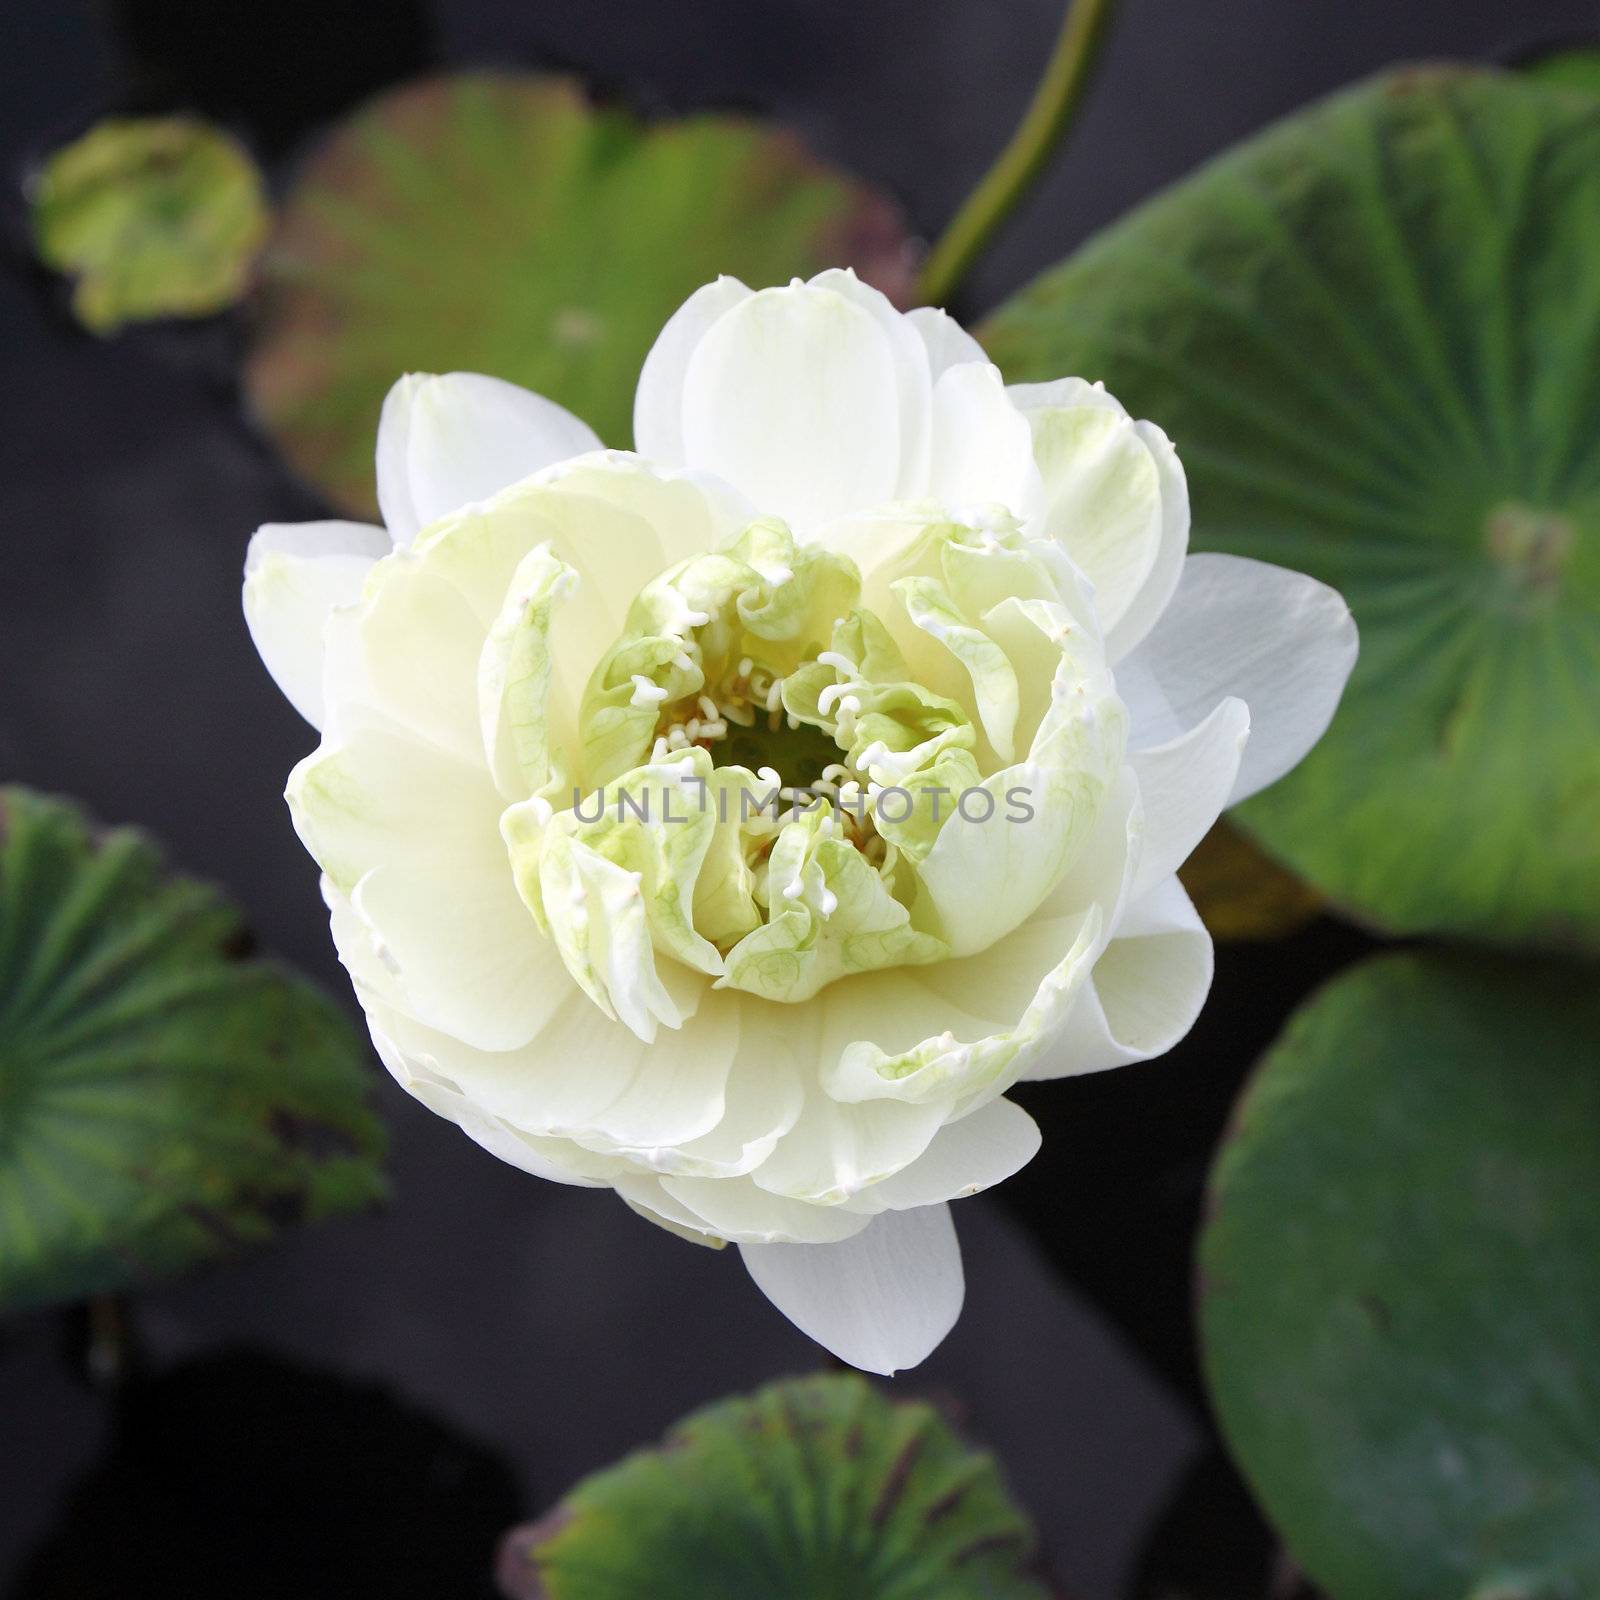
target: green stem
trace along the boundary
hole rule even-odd
[[[918,286],[921,303],[939,306],[949,299],[985,245],[1036,179],[1075,115],[1114,0],[1069,0],[1058,37],[1035,94],[1013,136],[954,217],[924,263]]]

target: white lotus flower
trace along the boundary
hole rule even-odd
[[[1173,873],[1222,809],[1292,767],[1326,727],[1356,654],[1355,627],[1338,595],[1299,574],[1221,555],[1188,556],[1185,479],[1166,437],[1079,379],[1007,390],[974,342],[939,312],[899,313],[848,274],[755,294],[727,278],[697,293],[663,331],[640,379],[636,455],[605,452],[561,409],[488,378],[403,379],[383,411],[377,475],[389,532],[342,523],[261,529],[246,564],[245,611],[268,669],[323,736],[288,784],[295,825],[322,869],[335,937],[387,1067],[416,1096],[505,1160],[556,1181],[614,1188],[633,1209],[688,1239],[738,1243],[754,1280],[800,1327],[851,1363],[885,1373],[922,1360],[955,1321],[963,1279],[947,1202],[997,1183],[1035,1154],[1036,1125],[1004,1095],[1017,1082],[1110,1068],[1165,1052],[1191,1025],[1212,978],[1211,943]],[[778,786],[813,807],[771,814]]]

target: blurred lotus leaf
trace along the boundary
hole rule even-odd
[[[50,157],[37,176],[32,193],[33,228],[38,253],[48,266],[75,279],[72,303],[77,318],[95,333],[108,334],[129,321],[208,315],[234,304],[247,289],[255,257],[268,233],[269,215],[260,174],[247,152],[227,133],[202,121],[184,117],[108,119]]]
[[[314,1220],[369,1204],[381,1195],[381,1127],[365,1103],[368,1081],[362,1042],[332,1003],[300,978],[265,961],[240,959],[244,936],[238,915],[207,885],[166,873],[156,847],[131,828],[96,834],[69,805],[14,788],[0,791],[0,1308],[18,1308],[121,1289],[267,1239],[291,1222]]]
[[[1234,941],[1255,941],[1287,936],[1310,922],[1324,906],[1319,894],[1271,859],[1223,817],[1211,829],[1180,870],[1180,878],[1214,939]]]
[[[1295,1559],[1338,1600],[1571,1600],[1600,1593],[1600,1213],[1594,1202],[1600,1117],[1600,999],[1591,969],[1400,953],[1374,959],[1339,977],[1293,1019],[1248,1088],[1212,1177],[1212,1208],[1199,1253],[1201,1320],[1210,1390],[1231,1449]]]
[[[1033,1576],[1035,1538],[1030,1522],[1009,1500],[992,1459],[968,1447],[927,1405],[891,1402],[856,1375],[783,1380],[747,1397],[723,1400],[679,1422],[659,1447],[643,1450],[582,1482],[542,1521],[508,1534],[500,1549],[501,1590],[514,1600],[797,1600],[1044,1600],[1051,1591]]]
[[[911,257],[899,212],[886,198],[810,156],[794,136],[743,118],[715,114],[647,125],[620,107],[595,108],[569,79],[470,73],[427,80],[386,94],[357,112],[308,160],[264,261],[265,299],[246,382],[254,407],[292,465],[350,512],[373,512],[373,452],[378,415],[386,390],[405,371],[474,370],[518,382],[568,406],[614,447],[630,442],[633,391],[643,359],[665,320],[694,289],[726,272],[760,287],[835,265],[851,265],[894,297],[908,293]]]
[[[1305,570],[1342,590],[1362,628],[1361,656],[1331,731],[1297,771],[1232,814],[1274,856],[1339,904],[1393,932],[1449,931],[1503,943],[1600,948],[1600,103],[1510,74],[1441,66],[1394,72],[1331,98],[1261,134],[1112,227],[1008,303],[986,329],[986,344],[1014,381],[1072,372],[1097,379],[1173,435],[1189,472],[1197,548],[1225,550]]]
[[[1542,54],[1523,65],[1524,72],[1538,81],[1547,85],[1577,90],[1600,97],[1600,44],[1556,49]]]

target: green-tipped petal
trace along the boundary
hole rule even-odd
[[[767,883],[770,917],[730,950],[723,982],[770,1000],[803,1001],[841,977],[886,966],[934,961],[948,953],[944,943],[912,928],[908,909],[889,892],[882,877],[853,845],[832,834],[830,813],[820,811],[784,826],[769,857]]]
[[[479,721],[485,754],[503,795],[538,793],[566,777],[559,756],[553,749],[549,730],[548,703],[553,673],[550,636],[555,609],[578,585],[577,573],[546,544],[540,544],[518,564],[505,601],[484,642],[478,659],[477,682]]]
[[[1065,608],[1047,601],[1012,601],[997,608],[991,620],[1016,654],[1053,652],[1057,665],[1025,759],[987,777],[941,832],[918,870],[928,905],[918,920],[946,938],[957,956],[980,951],[1024,921],[1058,883],[1091,832],[1121,768],[1126,742],[1126,715],[1096,651],[1086,649]],[[1030,679],[1037,684],[1042,673],[1032,661]]]
[[[1152,424],[1134,421],[1103,388],[1074,378],[1051,383],[1013,386],[1008,393],[1032,426],[1034,452],[1044,486],[1043,531],[1061,543],[1094,585],[1096,603],[1112,661],[1122,658],[1150,629],[1173,596],[1188,545],[1189,510],[1186,480],[1170,441]]]
[[[978,718],[991,746],[1001,760],[1010,761],[1015,754],[1014,739],[1020,694],[1016,673],[1001,646],[967,618],[944,587],[931,578],[912,577],[898,581],[894,588],[913,625],[943,646],[968,674]]]
[[[696,931],[693,914],[695,884],[717,825],[715,808],[705,800],[710,761],[698,750],[682,760],[636,770],[568,810],[556,811],[540,796],[508,809],[501,823],[519,892],[553,941],[571,976],[606,1014],[618,1016],[642,1038],[653,1038],[657,1022],[676,1028],[693,1007],[696,986],[690,973],[674,973],[673,963],[714,975],[723,969],[718,949]]]

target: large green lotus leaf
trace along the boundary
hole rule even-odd
[[[1341,976],[1294,1017],[1247,1090],[1212,1177],[1211,1213],[1198,1251],[1207,1380],[1228,1442],[1293,1555],[1335,1600],[1570,1600],[1600,1594],[1600,1111],[1600,998],[1592,969],[1400,953],[1374,959]]]
[[[1542,55],[1522,68],[1525,73],[1542,83],[1600,96],[1600,46],[1586,46],[1556,50]]]
[[[708,115],[646,125],[621,108],[595,108],[569,79],[471,73],[426,80],[379,97],[341,126],[308,163],[291,195],[265,265],[266,294],[246,379],[254,406],[292,464],[348,509],[373,509],[373,450],[378,409],[389,386],[405,371],[478,370],[523,384],[569,407],[614,447],[630,442],[633,391],[643,359],[665,320],[694,289],[726,272],[760,287],[832,266],[851,265],[894,296],[908,292],[910,253],[898,212],[885,198],[812,158],[793,136],[736,116]]]
[[[1333,900],[1393,931],[1447,930],[1500,942],[1600,948],[1600,102],[1504,74],[1445,66],[1392,73],[1323,102],[1241,146],[1104,233],[1001,309],[984,336],[1009,378],[1100,377],[1136,412],[1154,418],[1173,436],[1189,473],[1196,548],[1235,552],[1307,571],[1344,591],[1362,629],[1361,656],[1332,730],[1297,772],[1238,810],[1240,825]]]
[[[523,1600],[866,1600],[1044,1600],[1050,1591],[1033,1576],[1035,1535],[1027,1518],[1009,1500],[992,1459],[966,1445],[924,1404],[891,1402],[856,1375],[780,1381],[748,1397],[723,1400],[679,1422],[663,1442],[583,1481],[541,1522],[509,1533],[501,1548],[499,1576],[503,1592]]]
[[[96,333],[109,333],[128,321],[209,314],[225,309],[245,293],[256,255],[268,233],[269,215],[261,177],[249,154],[225,131],[190,117],[108,119],[50,157],[35,178],[31,191],[33,228],[38,255],[51,267],[75,278],[72,304],[77,319]]]
[[[132,829],[95,833],[71,806],[17,789],[0,790],[0,1307],[11,1309],[124,1288],[268,1238],[293,1221],[318,1219],[367,1204],[381,1195],[381,1127],[366,1105],[367,1076],[362,1043],[335,1007],[302,979],[267,962],[240,958],[245,938],[237,915],[209,886],[167,873],[155,846]]]

